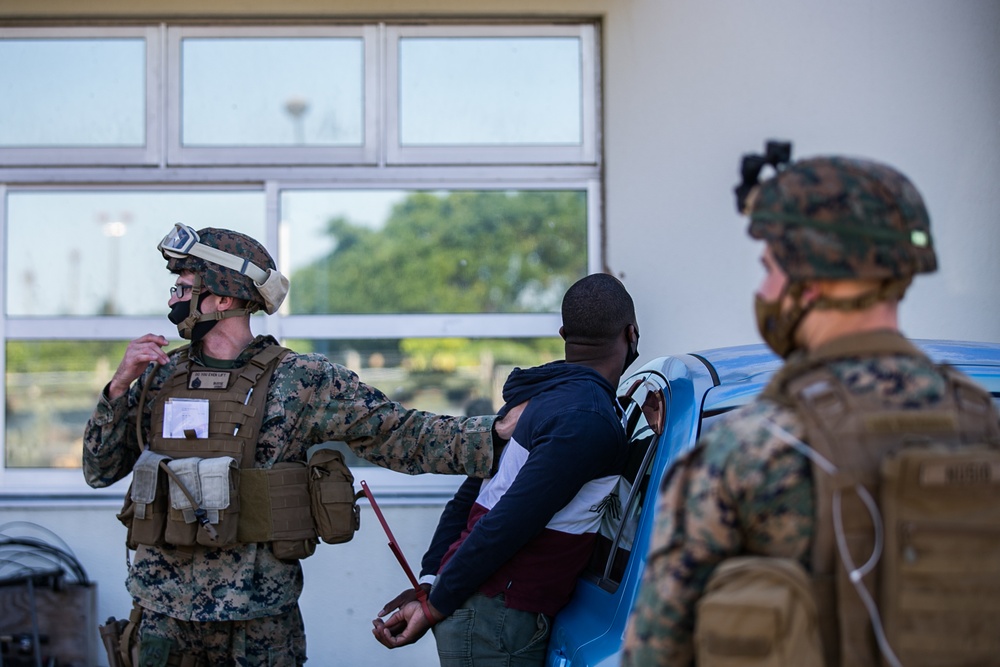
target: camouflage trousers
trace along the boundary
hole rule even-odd
[[[183,621],[144,608],[139,630],[139,667],[300,667],[306,660],[306,646],[303,622],[298,607],[284,614],[241,621],[217,621],[203,622]]]

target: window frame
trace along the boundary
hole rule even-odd
[[[143,26],[0,28],[0,35],[70,37],[144,36],[147,40],[147,110],[146,145],[140,149],[50,148],[0,150],[0,256],[7,257],[7,195],[16,191],[249,189],[264,191],[265,237],[261,239],[282,266],[279,224],[281,192],[286,189],[501,190],[585,190],[587,202],[587,273],[605,270],[603,179],[599,139],[598,24],[583,19],[577,24],[549,23],[515,25],[448,22],[445,33],[466,30],[472,35],[585,33],[594,81],[583,103],[593,118],[584,127],[584,142],[588,147],[582,161],[539,157],[539,147],[514,147],[507,160],[485,160],[480,148],[445,151],[430,165],[412,151],[397,164],[387,161],[388,129],[384,108],[384,33],[393,28],[415,27],[368,21],[339,25],[241,25],[195,26],[161,23]],[[309,158],[307,153],[334,149],[311,147],[181,149],[179,142],[179,62],[171,65],[183,36],[266,36],[363,34],[367,63],[374,43],[376,68],[366,67],[365,145],[362,156],[343,156],[344,165]],[[535,338],[555,336],[560,324],[559,313],[493,314],[461,314],[253,315],[251,326],[255,333],[272,335],[279,339],[335,339],[450,337],[487,338]],[[52,317],[7,316],[6,274],[0,271],[0,292],[2,296],[0,372],[6,377],[7,341],[54,340],[130,340],[153,331],[176,341],[176,329],[163,317],[100,316]],[[6,416],[0,413],[0,496],[120,498],[128,483],[121,481],[105,489],[90,489],[78,469],[6,468]],[[356,469],[356,479],[366,479],[377,492],[408,502],[450,496],[461,479],[440,475],[409,476],[378,468]]]
[[[597,106],[598,94],[596,56],[596,34],[594,24],[580,24],[567,25],[469,26],[447,25],[396,25],[386,27],[385,52],[386,85],[385,89],[386,159],[387,164],[462,164],[475,162],[497,164],[595,164],[597,159],[597,117],[600,112]],[[496,146],[405,146],[401,144],[399,126],[400,83],[399,68],[399,42],[408,37],[506,37],[510,38],[531,37],[578,37],[581,44],[581,146],[548,146],[526,145]]]
[[[162,117],[161,56],[161,32],[159,27],[150,25],[130,27],[62,27],[58,28],[12,27],[0,27],[0,39],[76,39],[99,38],[107,39],[140,38],[145,39],[145,141],[142,147],[90,147],[68,146],[23,147],[0,147],[0,166],[34,166],[49,165],[82,166],[127,165],[137,166],[158,164],[161,155],[159,138]]]
[[[554,336],[561,324],[559,313],[494,314],[468,313],[285,315],[279,313],[272,316],[254,315],[250,326],[255,333],[271,335],[278,339],[377,339],[458,337],[479,338],[537,338]],[[0,292],[3,296],[3,316],[0,327],[3,342],[29,340],[130,340],[151,332],[176,341],[176,328],[163,317],[107,316],[7,316],[6,275],[0,271]],[[279,198],[284,189],[358,189],[359,184],[290,180],[272,180],[257,184],[233,183],[165,184],[161,182],[90,185],[79,184],[10,186],[0,183],[0,195],[5,203],[10,192],[43,190],[48,191],[112,190],[189,191],[196,189],[264,190],[265,196],[265,244],[283,269],[279,238]],[[91,493],[119,497],[124,487],[122,481],[107,489],[94,490],[86,486],[79,469],[6,468],[6,418],[0,414],[0,462],[0,495],[77,495]],[[427,475],[416,478],[380,468],[358,469],[358,477],[397,497],[445,497],[457,488],[456,481],[444,475]],[[594,179],[586,184],[588,219],[587,223],[588,273],[601,271],[601,253],[597,251],[601,227],[600,183]],[[538,182],[518,179],[470,181],[459,184],[462,188],[481,190],[516,190],[581,188],[581,183],[568,181]],[[397,189],[426,188],[426,183],[406,179],[380,184],[382,188]],[[0,229],[7,229],[6,206],[0,208]],[[6,353],[0,356],[0,370],[6,378]],[[6,233],[0,239],[0,252],[6,252]]]
[[[167,124],[167,163],[173,165],[256,165],[263,164],[286,165],[323,165],[346,164],[375,165],[377,160],[379,121],[378,117],[380,77],[377,25],[335,26],[230,27],[180,26],[167,28]],[[328,146],[291,146],[261,147],[255,146],[185,147],[181,141],[182,41],[189,38],[239,39],[244,38],[319,38],[360,38],[363,43],[363,141],[360,147]]]

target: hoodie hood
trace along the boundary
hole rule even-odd
[[[504,385],[502,394],[505,404],[498,414],[502,416],[512,407],[529,400],[542,393],[556,388],[565,387],[570,383],[583,382],[590,384],[596,382],[614,398],[616,388],[596,371],[588,367],[560,360],[539,366],[526,369],[516,368],[512,371]]]

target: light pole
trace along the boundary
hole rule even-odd
[[[104,307],[104,314],[109,315],[117,314],[118,310],[117,303],[119,272],[119,241],[127,232],[127,225],[131,223],[132,217],[128,212],[121,213],[118,219],[111,219],[105,212],[98,214],[98,221],[101,225],[102,233],[110,239],[109,271],[110,275],[109,295]]]
[[[309,105],[307,99],[297,96],[291,96],[285,103],[285,111],[292,117],[295,145],[304,145],[304,135],[303,116],[308,111]]]

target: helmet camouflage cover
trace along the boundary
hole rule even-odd
[[[251,278],[236,271],[192,255],[186,255],[180,258],[170,256],[165,252],[161,251],[167,262],[168,270],[175,273],[185,270],[189,270],[199,275],[208,291],[219,296],[229,296],[242,299],[259,308],[264,308],[264,300]],[[249,261],[264,270],[276,269],[276,264],[265,248],[258,242],[247,235],[229,230],[216,228],[205,228],[197,231],[201,243]]]
[[[936,271],[937,264],[929,227],[929,216],[920,194],[906,176],[889,166],[865,160],[840,157],[823,157],[803,160],[792,164],[761,184],[751,198],[749,232],[752,237],[767,241],[780,267],[793,280],[824,279],[906,279],[917,273]]]

